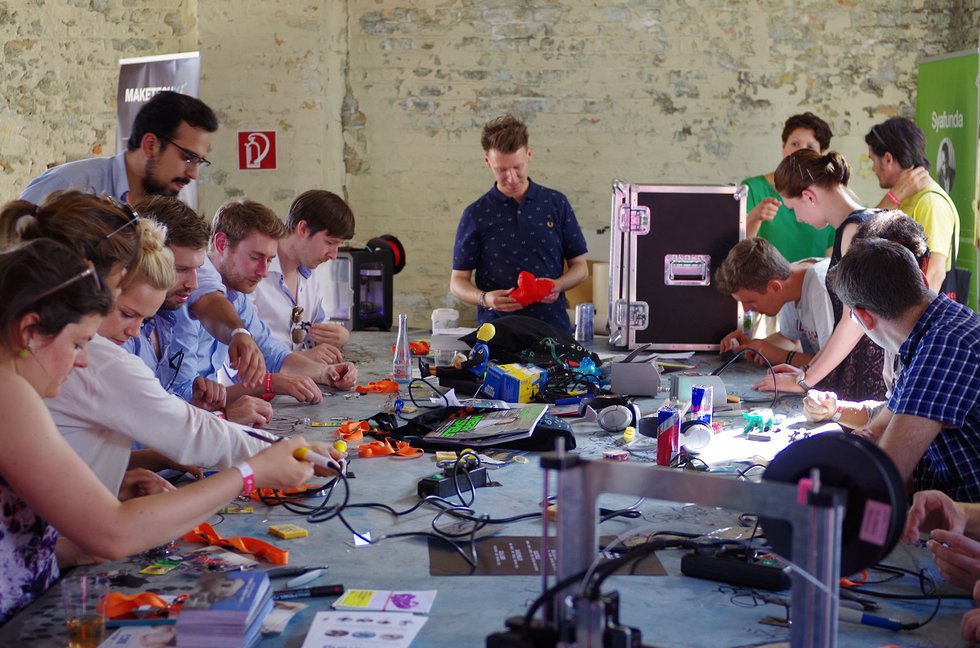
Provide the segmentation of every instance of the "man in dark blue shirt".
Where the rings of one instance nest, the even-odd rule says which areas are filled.
[[[833,272],[833,287],[843,303],[851,308],[851,315],[877,345],[900,354],[903,368],[885,409],[878,413],[865,430],[857,432],[878,443],[895,463],[903,479],[912,478],[914,491],[937,489],[962,502],[980,502],[980,381],[980,317],[970,309],[930,290],[910,250],[885,240],[872,238],[854,242]]]
[[[484,128],[481,141],[485,154],[484,161],[495,177],[495,186],[464,210],[456,233],[450,289],[459,300],[478,306],[477,319],[481,324],[514,312],[540,319],[563,331],[571,331],[564,291],[573,288],[588,277],[586,258],[587,246],[570,204],[563,194],[534,183],[527,174],[531,157],[526,126],[511,114],[489,122]],[[517,276],[522,271],[554,281],[554,289],[540,302],[524,307],[509,295],[517,285]]]

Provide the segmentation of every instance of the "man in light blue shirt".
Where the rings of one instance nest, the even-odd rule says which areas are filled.
[[[278,242],[286,233],[282,221],[268,208],[249,200],[228,202],[216,212],[212,228],[211,248],[198,275],[198,288],[190,297],[186,307],[177,312],[170,352],[182,358],[173,386],[173,392],[186,399],[192,398],[194,377],[201,376],[226,384],[228,402],[233,402],[242,395],[258,395],[269,398],[277,394],[288,394],[302,402],[320,402],[322,393],[316,383],[342,390],[350,390],[356,382],[356,368],[350,363],[328,364],[298,352],[291,352],[273,337],[268,327],[261,321],[247,296],[268,273],[269,263],[276,256]],[[228,347],[208,334],[191,310],[196,301],[215,292],[223,293],[241,318],[244,327],[234,330],[232,336],[249,336],[262,352],[268,370],[259,389],[252,389],[236,381],[237,373],[228,363]]]
[[[52,191],[73,188],[100,194],[105,192],[124,202],[133,203],[142,196],[155,194],[176,196],[182,188],[197,179],[200,170],[210,164],[205,156],[210,149],[211,134],[218,129],[218,121],[213,111],[199,99],[170,91],[165,91],[157,94],[140,109],[134,121],[126,150],[111,157],[84,159],[56,166],[30,181],[20,198],[40,205]]]
[[[77,188],[98,194],[107,193],[129,204],[134,204],[145,196],[157,195],[176,196],[182,188],[197,178],[200,170],[211,163],[204,157],[210,149],[211,134],[218,129],[218,121],[212,110],[198,99],[175,92],[163,91],[153,96],[140,110],[134,120],[126,151],[111,157],[80,160],[55,167],[31,181],[22,193],[21,198],[40,205],[52,191]],[[266,370],[261,352],[247,335],[232,336],[231,332],[244,326],[235,311],[222,295],[212,294],[195,305],[194,314],[211,334],[228,343],[232,363],[243,375],[242,381],[253,387],[259,385]]]
[[[143,215],[154,219],[167,227],[166,245],[174,255],[176,281],[168,292],[161,308],[154,315],[143,322],[139,335],[130,339],[123,345],[126,350],[140,357],[167,391],[171,390],[183,360],[182,354],[170,349],[178,311],[182,309],[198,285],[197,275],[204,263],[210,235],[210,226],[188,206],[176,198],[161,196],[146,196],[135,203],[135,208]],[[243,396],[230,403],[226,403],[226,388],[218,383],[199,376],[193,380],[190,404],[209,411],[223,410],[227,420],[253,427],[264,427],[271,419],[274,411],[269,403],[257,397]]]

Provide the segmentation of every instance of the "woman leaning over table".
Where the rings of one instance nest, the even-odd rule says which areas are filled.
[[[775,185],[787,206],[793,209],[798,219],[815,227],[832,226],[835,232],[830,268],[834,267],[848,248],[860,224],[874,217],[877,212],[860,205],[847,187],[850,177],[850,166],[840,153],[831,151],[825,155],[804,148],[783,159],[775,173]],[[850,317],[850,311],[827,286],[834,312],[835,328],[827,343],[813,358],[809,364],[800,369],[786,364],[775,367],[776,386],[780,392],[805,393],[813,386],[819,385],[819,389],[833,391],[847,400],[884,399],[885,389],[882,373],[884,358],[883,350],[872,342]],[[772,391],[774,377],[768,376],[754,385],[756,389]]]
[[[143,497],[121,502],[109,492],[60,436],[41,398],[55,396],[71,370],[87,366],[86,348],[112,303],[112,295],[92,266],[61,244],[40,238],[0,254],[0,409],[5,414],[0,429],[0,500],[3,509],[0,524],[0,624],[37,597],[59,576],[53,549],[60,532],[86,552],[114,560],[169,541],[206,519],[251,484],[236,467],[173,492]],[[312,464],[294,459],[291,453],[305,442],[295,437],[266,449],[247,462],[258,485],[282,488],[297,487],[313,474]]]

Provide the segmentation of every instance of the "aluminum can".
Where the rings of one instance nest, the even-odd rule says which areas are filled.
[[[575,316],[574,340],[586,343],[592,342],[594,334],[594,317],[595,311],[594,304],[590,303],[584,303],[576,305]]]
[[[706,424],[710,429],[713,419],[713,386],[707,385],[693,385],[691,393],[691,419]]]
[[[670,466],[674,458],[679,454],[680,446],[680,431],[681,425],[679,413],[676,409],[668,406],[663,406],[658,411],[657,458],[657,464],[661,466]]]

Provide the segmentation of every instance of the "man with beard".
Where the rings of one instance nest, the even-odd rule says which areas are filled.
[[[144,320],[138,336],[129,339],[122,347],[140,357],[153,371],[163,387],[170,392],[183,359],[182,354],[171,351],[171,343],[178,310],[186,303],[190,295],[198,286],[197,272],[203,266],[211,230],[201,217],[185,204],[176,198],[160,196],[147,196],[137,201],[135,207],[143,216],[152,218],[167,228],[166,245],[174,255],[176,280],[156,314]],[[199,376],[193,380],[191,404],[209,411],[224,410],[227,420],[254,427],[262,427],[271,419],[273,411],[269,403],[253,396],[243,396],[232,403],[227,403],[225,386]]]
[[[179,309],[170,348],[173,354],[181,354],[182,361],[173,385],[173,392],[186,400],[191,400],[194,380],[199,376],[220,382],[227,386],[227,399],[229,403],[246,394],[271,398],[276,395],[289,395],[301,402],[319,402],[323,396],[316,382],[340,390],[350,390],[356,382],[356,368],[350,363],[329,364],[299,352],[292,352],[273,337],[268,327],[259,317],[248,296],[268,273],[270,264],[277,254],[278,242],[287,235],[284,224],[271,209],[253,201],[244,199],[226,203],[219,208],[214,217],[209,251],[199,274],[199,286],[187,301],[188,307]],[[245,327],[233,332],[235,337],[250,337],[262,352],[268,370],[257,389],[239,382],[238,373],[229,363],[228,346],[211,336],[193,314],[194,302],[219,293],[232,304]]]
[[[163,91],[151,98],[137,113],[125,151],[109,158],[91,158],[67,163],[50,169],[30,182],[21,194],[21,198],[41,205],[46,196],[55,190],[71,188],[109,194],[122,201],[132,204],[145,195],[161,195],[176,196],[182,188],[198,178],[199,170],[211,164],[205,157],[210,148],[211,136],[218,128],[218,121],[213,111],[199,99],[175,92]]]
[[[211,136],[218,128],[218,121],[213,111],[199,99],[171,91],[162,91],[153,96],[137,113],[127,145],[127,150],[112,157],[87,159],[56,166],[31,181],[20,197],[40,205],[52,191],[70,188],[108,194],[128,204],[133,204],[146,195],[177,196],[182,188],[197,179],[199,171],[211,164],[204,156],[210,150]],[[248,336],[233,334],[245,327],[231,304],[221,294],[210,294],[194,304],[193,313],[209,333],[229,346],[230,363],[238,372],[243,383],[251,387],[259,386],[266,370],[262,353]]]

